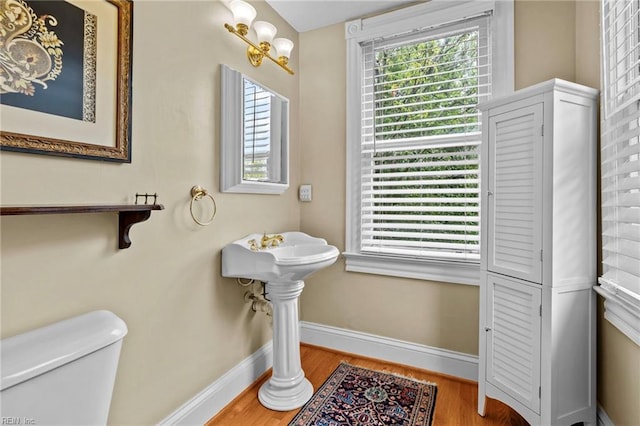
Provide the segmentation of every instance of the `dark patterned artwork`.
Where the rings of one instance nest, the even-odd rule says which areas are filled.
[[[96,39],[97,17],[65,1],[50,0],[46,1],[0,0],[0,102],[6,105],[95,123],[96,55]]]

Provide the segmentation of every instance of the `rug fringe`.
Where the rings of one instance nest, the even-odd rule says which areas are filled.
[[[381,370],[373,369],[352,364],[344,360],[340,360],[340,364],[345,364],[352,367],[361,368],[373,371],[375,371],[395,376],[401,378],[411,380],[422,384],[429,385],[437,387],[437,383],[426,380],[419,379],[414,377],[404,375],[391,371],[385,370]]]

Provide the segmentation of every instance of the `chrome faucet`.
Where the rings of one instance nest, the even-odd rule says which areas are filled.
[[[279,234],[274,234],[276,235],[269,236],[265,233],[261,239],[261,243],[260,246],[264,249],[268,247],[277,247],[280,243],[284,242],[284,238],[283,236]]]

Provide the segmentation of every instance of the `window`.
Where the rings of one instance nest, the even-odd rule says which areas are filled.
[[[269,162],[271,155],[271,137],[272,133],[271,119],[272,115],[271,106],[272,94],[260,86],[255,84],[249,80],[244,79],[244,106],[243,117],[244,123],[243,180],[269,181],[268,180],[280,181],[280,176],[271,176]]]
[[[378,17],[347,23],[349,65],[348,80],[348,153],[347,270],[478,285],[480,252],[479,219],[479,146],[481,138],[481,117],[477,108],[478,103],[488,99],[493,91],[507,92],[513,89],[512,62],[512,29],[512,2],[471,1],[464,4],[434,0],[428,3]]]
[[[601,177],[603,274],[599,280],[598,292],[605,297],[605,317],[640,346],[640,10],[640,0],[626,1],[602,0],[602,29],[603,89],[601,111]]]

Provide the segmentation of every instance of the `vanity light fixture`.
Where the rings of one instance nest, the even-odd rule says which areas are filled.
[[[249,4],[241,0],[234,0],[229,3],[229,7],[233,15],[235,27],[229,24],[224,25],[227,30],[240,38],[248,44],[247,55],[250,63],[255,67],[259,67],[265,57],[277,64],[293,76],[294,72],[288,65],[289,57],[294,45],[292,41],[284,38],[274,38],[277,31],[276,26],[264,21],[256,21],[253,26],[255,32],[258,40],[257,44],[250,40],[247,35],[253,21],[257,14],[255,8]],[[277,59],[270,55],[271,45],[275,48]]]

